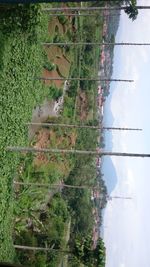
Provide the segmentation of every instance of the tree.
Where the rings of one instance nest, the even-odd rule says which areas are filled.
[[[85,237],[78,237],[75,241],[75,246],[73,252],[77,259],[86,266],[93,267],[104,267],[105,265],[105,259],[106,255],[104,243],[102,239],[100,237],[98,240],[97,245],[95,249],[92,248],[92,242],[93,244],[92,237],[89,233],[89,235]]]
[[[64,149],[49,149],[43,148],[25,147],[13,147],[11,146],[6,148],[6,151],[15,152],[24,152],[37,153],[41,152],[46,153],[61,153],[72,154],[89,155],[109,156],[130,157],[139,157],[143,158],[145,157],[149,158],[150,156],[150,154],[135,153],[113,152],[104,151],[96,150],[97,151],[91,150],[76,150],[70,149],[72,150]]]
[[[70,78],[65,78],[49,77],[39,77],[34,79],[43,80],[49,80],[53,81],[57,80],[66,81],[64,80],[73,81],[96,81],[111,82],[134,82],[134,80],[124,79],[115,79],[103,78],[105,79],[101,78],[86,78],[88,77],[84,78],[78,77],[72,78],[68,77]]]
[[[100,238],[99,239],[97,243],[97,245],[94,251],[94,256],[97,261],[97,266],[101,266],[101,267],[105,266],[106,251],[103,240]]]
[[[130,19],[135,20],[136,19],[138,14],[138,10],[136,6],[136,0],[131,0],[129,4],[130,5],[126,7],[125,12],[126,13],[128,14],[129,18],[132,18]]]
[[[55,45],[67,47],[71,46],[75,46],[86,45],[86,51],[90,50],[92,46],[101,46],[99,45],[108,47],[111,46],[150,46],[150,43],[146,43],[142,42],[138,43],[130,42],[131,43],[123,42],[115,42],[115,39],[113,35],[112,34],[110,42],[80,42],[58,42],[60,43],[51,42],[43,43],[41,44],[47,47]]]

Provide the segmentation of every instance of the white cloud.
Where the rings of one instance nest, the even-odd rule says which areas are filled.
[[[150,198],[149,191],[149,184],[146,179],[147,175],[146,170],[149,166],[149,161],[144,165],[145,160],[139,159],[131,159],[114,157],[112,159],[116,169],[118,179],[118,183],[113,192],[114,195],[133,196],[132,201],[119,201],[115,200],[108,204],[108,211],[106,208],[105,222],[108,227],[105,234],[104,234],[108,253],[106,267],[142,267],[140,266],[148,267],[150,266],[148,241],[150,217],[147,211],[149,207]],[[145,116],[145,120],[142,125],[146,124],[148,129],[149,113],[149,88],[145,89],[146,85],[146,77],[145,72],[150,61],[150,47],[120,47],[121,53],[116,52],[117,58],[117,72],[115,72],[115,77],[133,78],[136,82],[130,85],[121,83],[115,85],[114,91],[111,103],[111,110],[115,119],[114,126],[131,127],[138,127],[141,122],[141,109]],[[144,12],[140,10],[138,18],[135,22],[131,22],[123,12],[122,16],[121,29],[118,33],[118,37],[117,41],[132,42],[150,42],[150,29],[149,25],[150,15],[150,10]],[[123,132],[121,133],[113,132],[113,150],[120,151],[133,151],[137,152],[143,151],[143,145],[148,146],[150,142],[149,139],[149,132],[140,134],[139,133]],[[150,1],[146,0],[139,0],[138,5],[150,5]],[[147,110],[146,114],[146,104],[148,100]],[[141,95],[144,96],[141,101]],[[142,88],[139,87],[142,83]]]
[[[124,181],[125,186],[126,184],[127,190],[126,188],[128,196],[130,197],[134,194],[132,193],[135,192],[135,176],[133,172],[133,170],[129,169],[127,169],[126,174],[127,172],[126,177]]]

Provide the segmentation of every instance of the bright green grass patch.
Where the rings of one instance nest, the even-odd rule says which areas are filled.
[[[14,10],[8,10],[4,13],[0,13],[1,24],[0,27],[0,94],[0,126],[0,204],[0,255],[0,261],[6,260],[12,261],[14,252],[12,244],[13,210],[12,200],[13,196],[12,183],[17,166],[19,162],[19,155],[6,151],[7,146],[12,145],[12,146],[19,145],[23,146],[27,144],[27,129],[25,125],[31,118],[33,108],[36,104],[41,102],[47,93],[46,88],[42,86],[41,82],[34,78],[39,76],[43,65],[43,55],[40,43],[44,36],[44,33],[47,29],[47,20],[46,16],[41,15],[39,6],[25,6],[27,7],[20,6]]]

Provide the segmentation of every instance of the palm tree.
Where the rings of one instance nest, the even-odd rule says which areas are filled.
[[[118,79],[113,79],[103,78],[105,79],[101,78],[85,78],[87,77],[83,78],[79,77],[72,78],[68,77],[70,78],[66,78],[50,77],[39,77],[34,79],[45,80],[49,80],[53,81],[57,80],[66,81],[64,80],[75,81],[97,81],[112,82],[134,82],[134,80]]]
[[[85,16],[91,17],[98,16],[99,18],[102,17],[102,18],[107,17],[114,17],[119,15],[117,14],[112,14],[106,15],[108,14],[103,14],[99,15],[98,13],[94,14],[86,13],[69,13],[65,14],[62,15],[65,15],[73,17],[80,17],[84,16],[87,17]],[[48,16],[58,16],[61,14],[57,13],[48,13]]]
[[[66,8],[62,7],[49,8],[45,8],[41,9],[45,12],[63,12],[64,10],[67,11],[76,11],[74,12],[81,11],[114,11],[121,10],[126,11],[127,7],[128,6],[116,6],[98,7],[94,6],[96,7],[64,7]],[[143,10],[150,9],[150,6],[136,6],[136,9],[139,10]],[[59,1],[63,2],[61,0]],[[78,1],[81,2],[83,1]],[[50,0],[49,2],[51,2]],[[68,2],[70,2],[69,0]],[[75,0],[74,2],[76,2]]]
[[[140,43],[122,42],[117,43],[111,42],[103,42],[105,43],[101,42],[100,43],[96,42],[74,42],[70,43],[66,42],[56,42],[58,43],[50,42],[43,42],[42,45],[47,46],[59,45],[67,46],[86,45],[96,45],[101,46],[99,45],[106,46],[150,46],[150,43]]]
[[[14,243],[14,247],[15,249],[26,250],[41,251],[46,251],[44,252],[48,251],[46,252],[50,251],[57,252],[55,253],[59,252],[67,254],[68,254],[72,253],[68,250],[64,250],[51,248],[45,247],[36,247],[30,246],[16,245]]]
[[[14,181],[15,186],[16,185],[31,186],[41,187],[56,188],[64,188],[62,187],[66,188],[81,189],[98,189],[98,186],[94,187],[86,185],[71,185],[62,183],[56,184],[40,183],[20,182]]]
[[[135,153],[117,152],[112,152],[97,150],[93,151],[89,150],[77,150],[71,149],[73,150],[63,149],[51,149],[43,148],[25,147],[14,147],[10,146],[6,148],[6,151],[15,152],[22,152],[39,153],[63,153],[70,154],[91,155],[108,156],[131,157],[143,157],[141,158],[148,157],[149,159],[150,155],[150,154]]]
[[[115,130],[122,130],[137,131],[142,131],[142,129],[138,128],[127,128],[115,127],[111,127],[97,126],[85,125],[69,124],[53,123],[44,123],[33,122],[29,123],[26,123],[26,125],[34,125],[44,127],[52,127],[54,126],[70,128],[81,128],[94,129]]]
[[[126,131],[142,131],[142,129],[138,128],[129,128],[115,127],[102,127],[102,129],[107,130],[113,130]]]

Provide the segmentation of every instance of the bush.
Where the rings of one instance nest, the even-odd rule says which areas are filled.
[[[43,67],[49,71],[51,71],[55,69],[55,64],[47,61],[46,64],[45,62]]]
[[[56,66],[55,65],[55,64],[49,61],[47,56],[46,52],[42,52],[44,53],[44,62],[43,67],[49,71],[50,71],[54,70]]]
[[[63,90],[62,89],[58,89],[56,86],[52,85],[49,87],[49,90],[48,99],[52,99],[56,100],[60,98],[62,96],[63,92]]]
[[[58,18],[59,22],[63,25],[68,21],[67,17],[63,15],[59,15]]]

